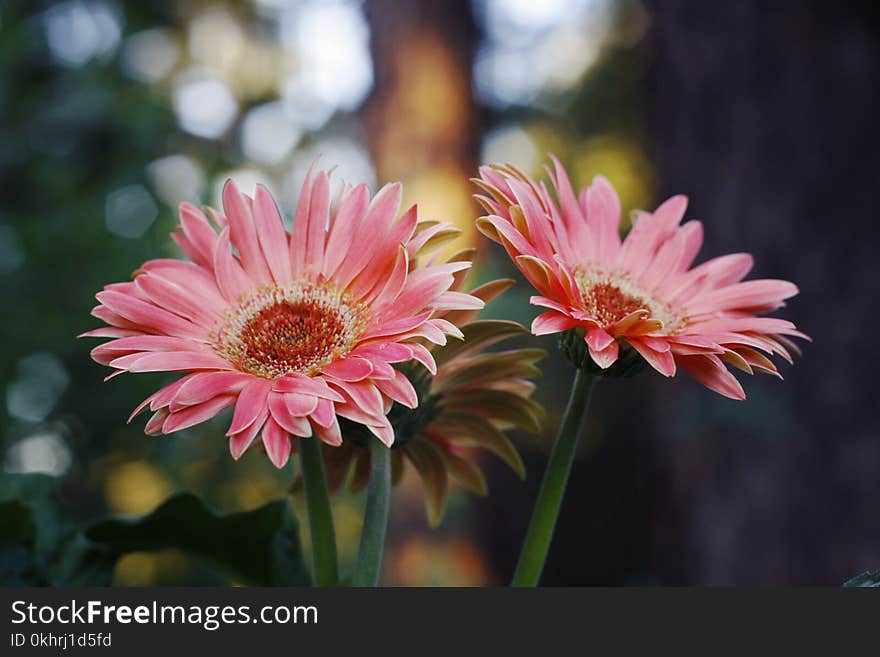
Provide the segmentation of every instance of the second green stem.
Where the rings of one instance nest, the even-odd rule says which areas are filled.
[[[588,408],[595,378],[584,370],[577,369],[565,414],[544,475],[512,583],[516,587],[533,587],[538,584],[548,553],[578,442],[586,423],[586,412]]]
[[[378,585],[381,571],[382,558],[388,523],[391,482],[390,449],[375,437],[370,440],[370,463],[371,471],[368,485],[365,511],[356,569],[352,582],[353,586],[364,587],[374,587]]]

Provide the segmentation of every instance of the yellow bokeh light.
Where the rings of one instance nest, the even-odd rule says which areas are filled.
[[[431,169],[404,180],[404,208],[418,202],[419,218],[449,221],[462,230],[462,235],[445,248],[450,253],[473,245],[475,238],[475,223],[476,211],[471,198],[472,190],[466,173],[453,167]]]
[[[130,461],[113,467],[107,474],[104,487],[107,504],[111,510],[118,513],[138,515],[150,512],[167,497],[174,487],[162,472],[146,461]]]
[[[170,549],[154,552],[135,552],[124,555],[117,561],[113,574],[113,584],[117,586],[147,586],[156,585],[160,583],[177,581],[185,575],[189,569],[189,561],[186,556],[177,550]]]
[[[486,586],[489,582],[487,567],[478,546],[468,538],[454,537],[445,539],[433,537],[415,537],[407,540],[391,553],[386,561],[386,584],[394,586]]]
[[[614,135],[602,135],[584,141],[570,156],[572,182],[580,187],[588,185],[596,174],[605,176],[617,190],[623,210],[623,228],[630,228],[630,211],[634,209],[649,209],[652,200],[654,181],[653,169],[645,153],[633,140]]]

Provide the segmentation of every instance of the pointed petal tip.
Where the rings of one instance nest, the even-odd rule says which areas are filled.
[[[233,179],[230,177],[225,180],[223,184],[221,193],[221,197],[225,199],[226,195],[232,193],[239,194],[240,192],[237,185]]]
[[[341,436],[335,436],[323,435],[325,436],[320,436],[320,440],[324,443],[331,446],[335,447],[339,447],[343,444],[343,440]]]

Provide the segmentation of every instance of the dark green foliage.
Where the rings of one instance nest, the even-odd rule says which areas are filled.
[[[105,519],[85,528],[73,527],[60,502],[52,478],[40,475],[5,475],[0,481],[0,583],[7,585],[110,585],[116,560],[128,553],[173,548],[191,557],[203,560],[231,581],[264,586],[278,585],[285,586],[309,585],[309,576],[302,561],[297,522],[286,500],[278,500],[253,510],[225,515],[216,514],[194,495],[186,493],[171,497],[150,514],[134,519]]]
[[[859,588],[866,587],[873,588],[875,587],[880,588],[880,571],[868,571],[850,579],[843,584],[844,587],[854,587]]]

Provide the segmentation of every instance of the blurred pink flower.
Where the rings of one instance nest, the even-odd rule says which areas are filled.
[[[331,204],[328,172],[309,173],[301,192],[292,235],[287,234],[273,198],[259,185],[254,200],[242,194],[230,180],[222,191],[225,215],[207,207],[212,223],[196,206],[180,205],[181,232],[171,235],[193,262],[165,259],[148,261],[136,273],[133,281],[106,286],[92,314],[110,325],[83,335],[114,338],[91,351],[94,359],[121,372],[176,371],[188,374],[156,392],[135,409],[132,417],[148,406],[154,413],[145,428],[148,434],[167,434],[195,425],[235,405],[228,433],[231,454],[237,460],[259,435],[270,459],[279,468],[286,464],[292,449],[291,436],[305,438],[314,435],[335,446],[343,441],[337,415],[364,425],[388,446],[394,441],[394,431],[385,414],[394,400],[411,408],[419,402],[410,380],[390,364],[414,360],[435,373],[435,359],[421,341],[445,344],[447,335],[462,336],[459,330],[437,313],[482,308],[482,300],[451,290],[456,272],[470,267],[470,261],[417,265],[417,256],[435,248],[457,233],[448,223],[418,222],[415,206],[396,218],[401,200],[401,184],[388,184],[371,200],[366,185],[344,186],[336,202]]]
[[[746,398],[741,385],[724,365],[729,364],[751,374],[754,370],[780,376],[775,365],[762,353],[777,354],[791,362],[789,351],[799,351],[788,336],[807,338],[785,319],[758,316],[784,306],[784,300],[798,293],[797,286],[785,280],[742,280],[753,266],[753,256],[743,253],[725,255],[691,268],[703,239],[702,223],[693,220],[680,226],[687,204],[686,196],[673,196],[652,213],[640,212],[633,228],[622,241],[619,234],[621,209],[617,194],[607,180],[599,176],[576,196],[564,168],[554,157],[551,175],[558,201],[553,199],[544,183],[538,183],[512,166],[481,167],[477,184],[489,194],[476,196],[489,214],[477,221],[482,234],[503,245],[523,274],[539,292],[530,302],[547,310],[532,322],[533,335],[575,331],[576,345],[603,372],[620,360],[632,360],[632,349],[660,373],[671,378],[679,366],[707,387],[734,400]]]
[[[430,347],[439,369],[433,376],[423,370],[405,369],[419,396],[419,407],[413,410],[396,404],[388,414],[399,435],[391,453],[392,484],[399,484],[407,468],[411,467],[421,480],[429,525],[436,526],[442,520],[453,483],[480,496],[488,494],[488,484],[479,462],[484,452],[492,452],[503,460],[521,478],[525,478],[525,466],[507,431],[514,429],[538,432],[545,410],[531,398],[536,386],[532,379],[541,375],[535,363],[546,355],[543,350],[518,348],[488,351],[508,339],[529,333],[524,327],[513,321],[478,319],[476,310],[446,312],[443,317],[461,329],[464,339]],[[371,451],[357,430],[346,433],[346,443],[339,448],[324,447],[323,452],[328,485],[332,493],[340,490],[347,480],[351,492],[356,493],[366,487],[371,469]],[[488,303],[515,283],[510,279],[498,279],[487,282],[471,290],[470,294]],[[473,249],[452,255],[450,261],[472,259]],[[453,289],[461,290],[466,276],[458,275]]]

